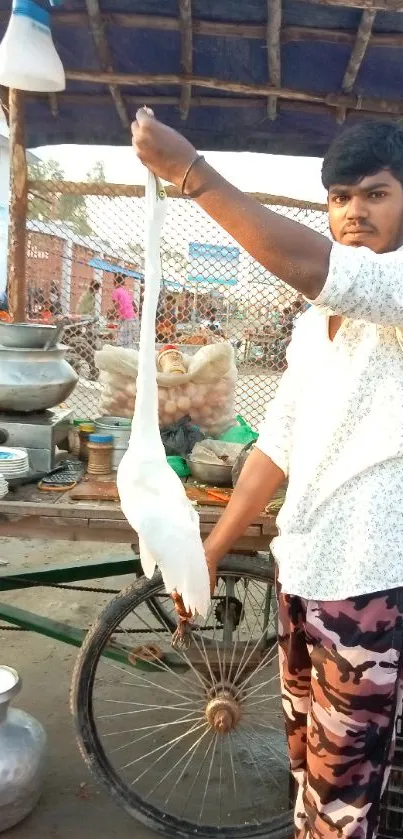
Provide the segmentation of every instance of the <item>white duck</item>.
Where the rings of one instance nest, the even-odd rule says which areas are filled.
[[[186,495],[182,482],[167,462],[160,435],[158,419],[158,397],[155,350],[155,325],[161,278],[160,239],[166,210],[166,194],[160,182],[149,172],[146,193],[146,213],[145,280],[144,300],[141,323],[136,402],[129,445],[118,469],[117,482],[122,509],[127,519],[138,535],[142,567],[146,577],[151,578],[157,565],[161,572],[167,592],[180,594],[186,610],[206,616],[210,599],[208,570],[200,534],[199,517]]]

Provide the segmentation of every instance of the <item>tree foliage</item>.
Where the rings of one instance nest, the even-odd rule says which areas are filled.
[[[28,207],[28,219],[33,220],[55,222],[64,222],[77,234],[83,236],[89,236],[92,232],[88,217],[85,195],[62,194],[49,190],[48,195],[43,191],[34,195],[30,192]],[[39,161],[29,165],[29,180],[46,181],[65,180],[65,174],[58,161],[51,159],[47,161]],[[93,182],[106,182],[104,166],[103,161],[97,161],[87,175],[87,180]]]

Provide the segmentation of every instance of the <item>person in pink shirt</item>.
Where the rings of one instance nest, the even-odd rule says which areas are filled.
[[[122,347],[129,348],[138,340],[138,319],[135,312],[133,300],[131,295],[125,287],[125,277],[121,274],[116,274],[114,278],[114,290],[112,295],[112,299],[114,304],[115,315],[119,321],[118,338],[118,342]]]

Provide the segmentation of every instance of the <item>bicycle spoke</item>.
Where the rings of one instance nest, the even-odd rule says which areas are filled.
[[[199,737],[164,775],[162,777],[152,789],[148,793],[147,797],[149,797],[153,794],[184,760],[188,757],[188,760],[186,764],[182,769],[179,776],[171,790],[168,797],[165,801],[166,804],[167,801],[177,787],[187,768],[193,758],[198,747],[204,738],[209,732],[207,728]]]
[[[181,741],[190,734],[206,725],[204,721],[202,724],[192,726],[188,731],[181,734],[166,743],[164,743],[152,750],[143,754],[132,761],[120,767],[121,771],[127,769],[146,758],[158,753],[165,748],[165,750],[159,757],[145,772],[147,772],[167,754]],[[135,783],[143,776],[141,775],[131,783]]]
[[[287,812],[288,798],[286,741],[283,730],[276,643],[269,638],[275,623],[274,609],[268,608],[273,582],[236,571],[221,575],[205,619],[198,618],[192,628],[192,645],[189,650],[172,651],[171,643],[175,612],[170,596],[154,588],[148,600],[137,601],[112,630],[104,648],[113,640],[114,649],[121,649],[127,663],[106,658],[101,652],[94,676],[92,705],[100,742],[105,755],[118,779],[127,801],[142,802],[142,812],[180,819],[194,826],[187,831],[197,839],[197,830],[218,830],[256,824]],[[132,665],[130,653],[153,666],[148,670]],[[153,658],[152,647],[156,644],[160,651]]]
[[[180,816],[182,817],[192,793],[196,785],[197,781],[204,766],[211,748],[214,742],[214,735],[212,735],[210,742],[207,747],[206,751],[197,771],[190,789],[186,798],[183,803],[182,810],[181,808]]]
[[[140,737],[134,739],[125,744],[115,748],[111,750],[111,753],[116,753],[135,744],[137,744],[152,736],[156,733],[156,727],[151,726],[149,730],[144,734]],[[199,722],[204,718],[200,715],[196,717],[191,717],[190,714],[166,725],[177,725]],[[157,727],[161,729],[161,726]]]
[[[205,785],[204,792],[200,809],[199,816],[199,821],[201,821],[204,809],[205,802],[208,788],[210,781],[212,770],[216,749],[217,743],[217,733],[214,739],[214,743],[208,771],[208,776]]]
[[[154,682],[138,672],[134,673],[123,668],[113,662],[107,662],[109,666],[119,671],[123,672],[127,675],[128,673],[137,679],[138,682],[141,682],[149,687],[155,688],[179,697],[189,701],[189,702],[193,701],[191,696],[181,692],[165,686],[161,686],[158,682]],[[166,667],[166,670],[172,678],[172,670]],[[133,686],[137,688],[136,682],[133,682]],[[192,693],[195,694],[196,692],[193,687]]]

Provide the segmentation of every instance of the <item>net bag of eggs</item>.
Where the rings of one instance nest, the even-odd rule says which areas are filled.
[[[159,419],[160,427],[165,427],[189,415],[192,421],[211,436],[218,436],[236,423],[234,402],[237,373],[233,347],[226,341],[204,346],[193,355],[182,354],[185,372],[177,373],[157,372],[159,407]],[[138,360],[138,351],[110,346],[106,346],[95,354],[95,361],[100,373],[101,395],[101,410],[103,415],[132,418],[136,395],[136,383]],[[158,360],[156,353],[156,365]]]

